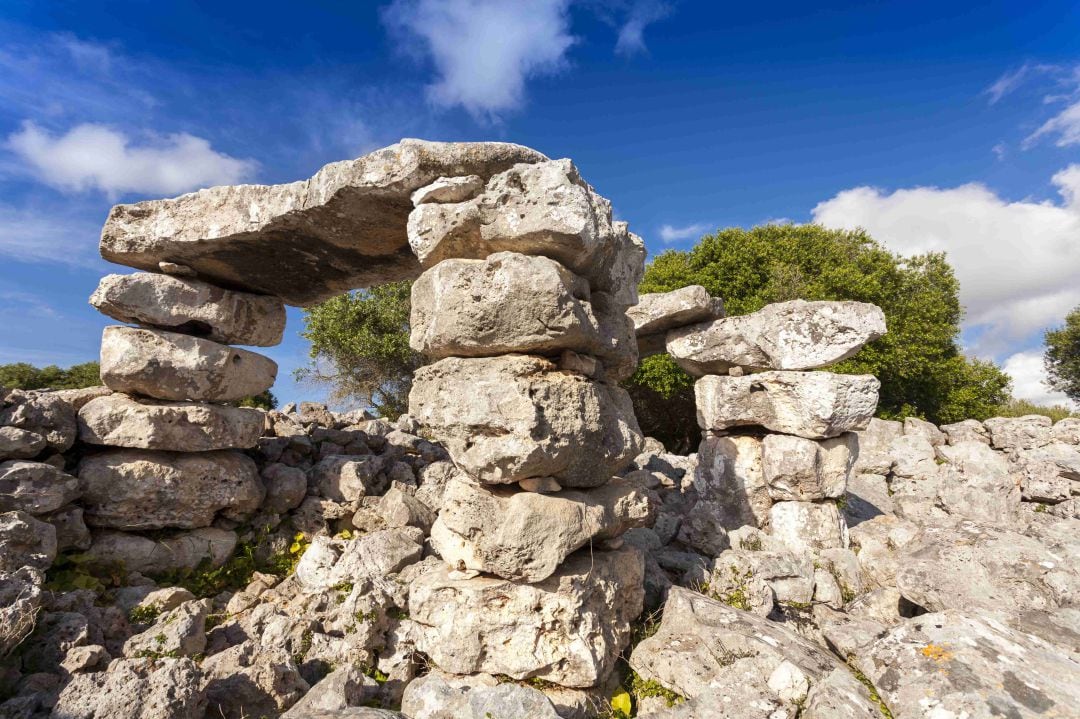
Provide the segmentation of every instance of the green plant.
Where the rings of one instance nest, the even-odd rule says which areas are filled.
[[[1056,422],[1066,418],[1080,416],[1080,415],[1067,407],[1061,405],[1045,406],[1036,404],[1026,400],[1013,399],[996,407],[993,416],[1008,417],[1019,417],[1029,415],[1040,415],[1049,417],[1052,421]]]
[[[864,685],[867,689],[871,700],[877,707],[884,719],[894,719],[892,712],[881,697],[876,688],[866,675],[856,666],[854,656],[848,656],[847,661],[848,667],[858,681]]]
[[[66,592],[78,590],[90,590],[100,594],[110,587],[122,586],[127,573],[122,565],[114,563],[104,563],[97,561],[89,555],[79,552],[66,552],[58,555],[46,574],[46,588],[58,592]]]
[[[1064,325],[1058,329],[1047,331],[1044,338],[1046,346],[1044,361],[1048,376],[1048,383],[1052,388],[1063,392],[1073,400],[1080,402],[1080,305],[1066,316]]]
[[[0,387],[29,390],[48,389],[75,389],[101,385],[99,362],[91,361],[62,369],[54,365],[39,368],[27,363],[17,363],[0,365]]]
[[[635,707],[641,698],[651,697],[658,697],[663,699],[669,708],[685,701],[685,697],[665,687],[656,680],[645,680],[635,672],[631,672],[628,678],[628,693],[635,698]]]
[[[143,606],[136,606],[131,609],[129,613],[129,620],[135,624],[151,624],[161,613],[161,609],[160,605],[154,604]]]
[[[257,558],[256,549],[260,539],[239,544],[233,555],[220,566],[214,567],[209,560],[204,560],[193,570],[177,570],[156,575],[152,578],[161,586],[178,586],[187,589],[199,598],[212,597],[225,591],[240,591],[250,583],[253,574],[257,571],[285,577],[293,573],[298,562],[309,544],[302,533],[297,533],[291,545],[284,551],[272,554],[262,561]]]

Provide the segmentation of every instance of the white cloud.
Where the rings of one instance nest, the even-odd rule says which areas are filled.
[[[407,41],[419,37],[433,62],[439,79],[427,87],[429,100],[442,107],[461,106],[475,117],[493,119],[524,104],[526,80],[556,72],[566,66],[566,51],[577,41],[569,32],[569,0],[533,0],[527,3],[498,0],[395,0],[383,14],[390,28],[404,32]]]
[[[846,190],[814,207],[813,220],[828,227],[851,229],[862,227],[892,250],[907,255],[931,251],[946,252],[960,282],[961,300],[967,311],[965,327],[978,333],[973,350],[983,356],[995,355],[1047,326],[1058,323],[1071,308],[1080,305],[1080,175],[1080,165],[1072,165],[1052,177],[1061,195],[1062,202],[1006,201],[982,184],[974,183],[952,188],[920,187],[887,192],[869,186]]]
[[[1029,147],[1044,136],[1056,136],[1055,145],[1059,147],[1066,147],[1080,144],[1080,101],[1071,104],[1055,116],[1044,123],[1024,140],[1024,146]]]
[[[698,237],[711,226],[707,223],[697,223],[679,227],[675,227],[669,224],[662,225],[659,231],[660,237],[665,244],[669,244],[680,241]]]
[[[643,36],[644,30],[648,25],[665,17],[671,12],[671,7],[666,3],[656,0],[635,0],[631,5],[624,20],[619,29],[615,50],[616,54],[628,56],[647,51]]]
[[[185,133],[151,137],[147,143],[137,145],[124,133],[103,125],[81,124],[56,137],[32,122],[25,122],[21,130],[8,137],[6,147],[20,157],[42,182],[65,191],[100,190],[112,196],[130,192],[170,195],[213,185],[238,183],[250,177],[257,166],[253,161],[234,158],[214,150],[207,140]]]
[[[1039,405],[1063,405],[1069,407],[1077,406],[1070,401],[1064,393],[1053,391],[1046,384],[1046,373],[1042,354],[1038,349],[1014,354],[1007,358],[1003,364],[1003,370],[1013,378],[1012,392],[1014,397],[1027,400]]]
[[[983,93],[989,96],[989,104],[993,105],[1006,96],[1021,86],[1033,68],[1032,63],[1026,63],[1019,68],[1005,73],[986,89]]]
[[[0,205],[0,257],[25,262],[54,262],[74,266],[99,266],[102,262],[97,254],[101,218],[97,216],[92,219],[80,219],[60,213],[53,209],[21,207],[17,209],[6,205]]]

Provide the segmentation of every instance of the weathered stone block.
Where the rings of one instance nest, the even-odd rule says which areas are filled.
[[[788,435],[774,434],[766,435],[763,441],[763,463],[764,477],[773,500],[818,500],[828,498],[838,498],[844,494],[849,474],[858,453],[858,436],[854,433],[848,432],[834,438],[823,440],[814,440]]]
[[[711,298],[705,288],[699,285],[691,285],[673,291],[656,293],[648,293],[640,295],[638,304],[628,309],[627,313],[633,322],[636,335],[640,337],[666,332],[668,330],[724,317],[723,301],[718,298]]]

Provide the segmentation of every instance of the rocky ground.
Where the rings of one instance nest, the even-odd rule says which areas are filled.
[[[124,416],[125,396],[101,388],[57,393],[0,392],[0,717],[290,717],[725,717],[1077,717],[1080,692],[1080,420],[999,419],[946,426],[873,420],[867,430],[803,447],[800,438],[748,433],[707,439],[695,456],[669,455],[653,440],[621,477],[587,493],[479,492],[408,415],[393,423],[307,404],[268,413],[248,409],[213,426],[172,408],[129,428],[108,418]],[[179,434],[194,420],[201,435],[260,433],[257,450],[223,452],[210,470],[184,455],[135,449],[121,463],[91,444],[103,436]],[[498,576],[461,584],[466,561]],[[133,462],[151,482],[133,482],[124,474]],[[644,598],[620,589],[634,585],[644,567]],[[817,452],[810,463],[782,464],[804,451]]]

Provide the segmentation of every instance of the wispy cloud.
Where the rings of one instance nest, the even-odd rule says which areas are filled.
[[[50,262],[79,267],[103,266],[97,254],[98,239],[103,218],[58,212],[54,209],[32,206],[17,208],[0,203],[0,256],[12,260],[31,263]]]
[[[570,33],[569,0],[534,0],[528,3],[506,2],[502,0],[395,0],[383,13],[384,20],[391,30],[413,40],[419,40],[434,66],[438,78],[427,87],[428,98],[442,109],[460,106],[479,119],[494,120],[505,113],[520,109],[525,104],[525,84],[528,79],[554,74],[567,66],[566,52],[577,41]]]
[[[698,237],[712,226],[708,223],[695,223],[682,226],[674,226],[669,224],[665,224],[660,227],[659,234],[662,241],[666,244],[671,244],[677,242]]]
[[[1054,144],[1058,147],[1067,147],[1080,144],[1080,100],[1071,103],[1055,116],[1044,123],[1024,140],[1024,148],[1029,147],[1048,135],[1056,137]]]
[[[993,105],[1025,85],[1029,85],[1043,93],[1042,102],[1043,106],[1064,105],[1055,115],[1042,122],[1037,129],[1026,136],[1020,145],[1022,149],[1029,149],[1043,139],[1051,137],[1057,147],[1068,147],[1080,144],[1080,66],[1067,66],[1052,64],[1040,64],[1028,62],[1016,69],[1002,75],[983,92],[988,96],[988,103]],[[1000,159],[1004,153],[998,149],[1004,147],[1000,143],[993,149]]]
[[[206,139],[183,133],[160,136],[149,135],[143,144],[136,144],[125,134],[112,128],[95,124],[81,124],[56,137],[32,122],[25,122],[21,130],[8,137],[6,147],[24,160],[34,175],[47,184],[63,191],[100,190],[113,197],[128,192],[171,195],[213,185],[236,184],[252,176],[257,165],[254,161],[234,158],[214,150]]]
[[[668,3],[657,0],[634,0],[629,6],[620,26],[615,47],[615,53],[622,56],[631,56],[642,53],[647,52],[644,36],[644,31],[647,26],[666,17],[671,13],[672,9]]]

